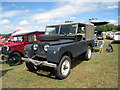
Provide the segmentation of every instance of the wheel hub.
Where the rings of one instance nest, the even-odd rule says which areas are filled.
[[[62,65],[61,69],[61,73],[66,76],[69,72],[70,68],[70,64],[68,60],[65,60]]]
[[[65,70],[68,69],[68,68],[65,64],[63,69]]]

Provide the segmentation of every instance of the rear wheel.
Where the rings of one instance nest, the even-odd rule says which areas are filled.
[[[18,65],[22,63],[21,56],[18,52],[14,52],[10,54],[7,62],[10,66],[13,66]]]
[[[71,59],[67,56],[63,56],[58,66],[57,70],[56,75],[58,79],[63,79],[67,77],[70,73],[71,65]]]
[[[84,55],[84,58],[87,60],[91,59],[92,55],[92,51],[90,46],[88,46],[88,48]]]
[[[36,72],[38,70],[37,66],[33,65],[34,64],[30,62],[26,62],[26,66],[30,72]]]

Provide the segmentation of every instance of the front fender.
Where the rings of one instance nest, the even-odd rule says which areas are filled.
[[[10,50],[8,54],[9,56],[14,52],[18,52],[23,58],[24,56],[24,54],[16,50]]]
[[[71,53],[74,57],[74,50],[75,52],[74,48],[75,50],[74,45],[69,44],[71,45],[66,44],[68,45],[56,45],[58,46],[54,45],[56,46],[51,46],[48,48],[47,55],[47,61],[50,62],[55,63],[59,63],[61,59],[61,58],[65,52],[71,52]]]

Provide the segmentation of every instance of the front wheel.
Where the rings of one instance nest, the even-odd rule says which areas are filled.
[[[84,58],[87,60],[91,59],[92,55],[92,51],[90,46],[88,46],[88,48],[84,55]]]
[[[58,79],[63,79],[67,77],[70,73],[71,67],[71,59],[67,56],[63,56],[57,68],[57,70],[56,75]]]
[[[31,62],[26,62],[26,66],[30,72],[34,72],[34,73],[38,70],[37,66],[33,65],[33,63]]]
[[[21,56],[18,52],[14,52],[10,54],[7,62],[10,66],[13,66],[18,65],[22,63]]]

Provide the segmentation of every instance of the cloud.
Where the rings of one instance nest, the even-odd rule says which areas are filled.
[[[80,14],[81,13],[90,11],[95,10],[96,10],[96,5],[90,5],[90,3],[86,3],[76,2],[71,2],[73,3],[69,2],[68,4],[63,4],[60,6],[56,8],[54,8],[54,9],[47,12],[42,13],[38,13],[30,16],[29,19],[30,17],[33,21],[34,20],[38,22],[38,24],[43,23],[47,23],[51,20],[58,18],[67,18],[71,16],[72,15]]]
[[[110,22],[112,24],[117,24],[119,22],[116,20],[108,20],[108,22]]]
[[[3,2],[48,2],[49,0],[0,0]],[[77,0],[80,2],[118,2],[120,0],[94,0],[96,1],[90,0]],[[75,0],[59,0],[61,1],[55,0],[50,0],[52,2],[58,2],[71,1],[77,1]]]
[[[70,19],[75,19],[77,17],[70,17]]]
[[[11,22],[7,19],[3,19],[5,20],[1,20],[0,22],[2,25],[5,24],[9,24]]]
[[[109,6],[106,8],[110,9],[114,9],[119,7],[116,5],[112,5],[114,6]]]
[[[10,18],[15,16],[18,15],[28,12],[30,11],[28,10],[13,10],[11,11],[2,12],[4,13],[0,14],[0,18]]]
[[[19,25],[26,25],[30,23],[26,20],[22,20],[24,21],[20,21]]]
[[[17,30],[23,30],[36,31],[45,31],[45,27],[39,26],[17,26],[10,24],[4,24],[6,25],[2,25],[2,29],[1,27],[0,30],[2,34],[6,34],[11,33]]]
[[[52,20],[49,22],[56,23],[60,23],[62,21],[60,20]]]

